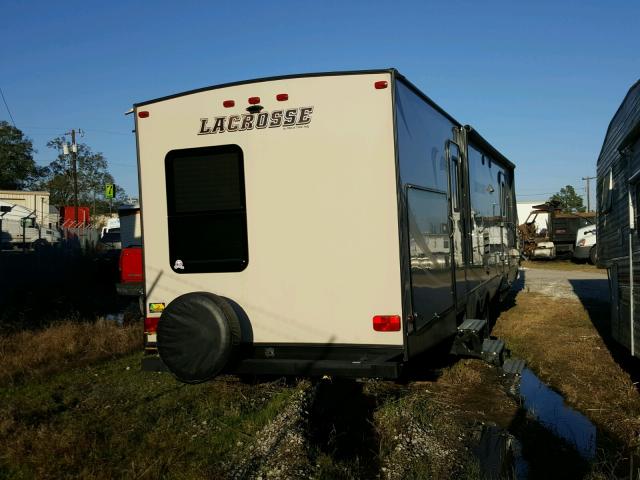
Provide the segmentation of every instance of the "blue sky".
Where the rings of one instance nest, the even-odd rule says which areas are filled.
[[[608,123],[630,86],[640,77],[640,53],[637,20],[640,16],[639,1],[437,1],[426,2],[328,1],[246,1],[238,2],[3,2],[0,59],[2,67],[0,82],[17,126],[35,141],[38,163],[47,164],[56,154],[44,146],[47,140],[74,127],[86,130],[84,141],[106,155],[117,182],[133,195],[137,192],[135,147],[131,117],[123,115],[132,103],[203,86],[264,76],[317,71],[395,67],[462,123],[470,123],[517,165],[517,192],[520,199],[543,200],[566,184],[574,184],[582,194],[584,185],[581,177],[595,175],[595,164]],[[0,119],[9,119],[4,105],[0,105]]]

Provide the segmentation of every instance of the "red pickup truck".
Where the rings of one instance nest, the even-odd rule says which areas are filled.
[[[121,295],[132,296],[143,295],[143,276],[142,253],[142,247],[135,246],[122,249],[119,260],[120,283],[116,284],[117,293]]]

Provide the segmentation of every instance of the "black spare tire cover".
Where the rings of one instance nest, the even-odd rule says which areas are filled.
[[[240,342],[240,325],[237,315],[229,303],[219,296],[206,292],[193,292],[178,297],[168,304],[160,318],[157,329],[157,346],[160,357],[169,370],[181,381],[188,383],[199,383],[210,379],[219,373],[229,361],[233,348]]]

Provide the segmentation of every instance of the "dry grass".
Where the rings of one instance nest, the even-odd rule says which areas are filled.
[[[628,447],[635,448],[640,430],[640,395],[629,374],[615,361],[599,333],[594,326],[592,319],[581,303],[574,300],[549,298],[538,294],[522,292],[516,297],[516,306],[501,314],[494,330],[494,334],[504,339],[515,354],[524,358],[542,379],[563,395],[569,403],[588,416],[600,430],[609,434]],[[597,316],[607,316],[606,307],[591,313],[596,323],[603,320]]]
[[[606,273],[606,270],[601,270],[597,267],[588,263],[578,263],[571,260],[529,260],[521,262],[521,266],[526,268],[552,270],[575,271],[579,271],[595,273]]]
[[[495,368],[481,360],[463,359],[444,371],[437,382],[428,387],[439,402],[455,406],[460,416],[468,423],[483,422],[495,423],[501,427],[507,429],[517,413],[518,405],[507,393],[500,383],[499,375]]]
[[[89,364],[100,360],[113,358],[142,349],[142,326],[137,322],[122,327],[113,322],[100,319],[94,323],[82,323],[64,322],[39,331],[27,331],[0,337],[0,385],[15,384],[27,379],[59,372],[70,368]]]

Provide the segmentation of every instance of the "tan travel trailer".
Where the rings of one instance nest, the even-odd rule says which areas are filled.
[[[146,351],[144,369],[168,368],[179,380],[191,383],[207,380],[221,372],[397,378],[409,359],[471,328],[467,319],[487,317],[495,300],[507,291],[517,274],[516,215],[513,165],[471,127],[460,124],[393,69],[286,76],[214,86],[134,105],[138,151],[147,313],[145,324]]]

